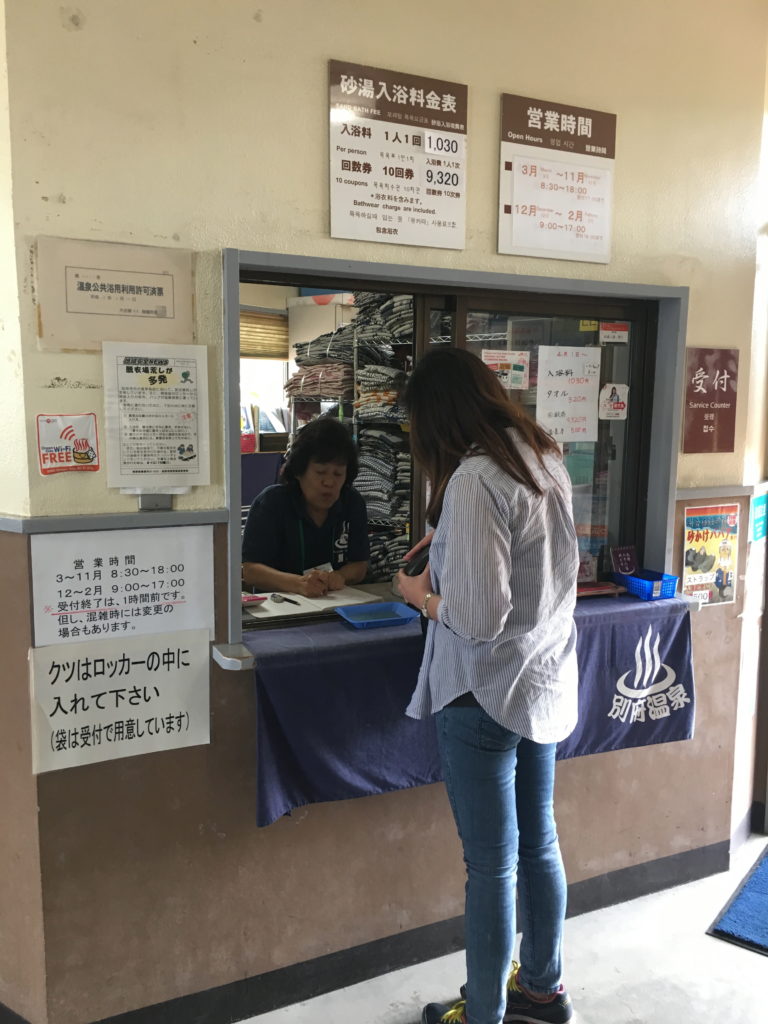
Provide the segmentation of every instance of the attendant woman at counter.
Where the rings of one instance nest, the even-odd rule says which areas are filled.
[[[315,597],[362,581],[366,574],[369,555],[366,508],[363,498],[352,486],[358,470],[357,451],[348,430],[337,420],[323,415],[300,430],[286,458],[279,483],[268,487],[257,496],[250,509],[243,536],[242,549],[242,581],[256,591],[274,591]]]

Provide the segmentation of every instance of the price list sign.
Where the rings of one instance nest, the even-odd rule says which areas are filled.
[[[501,123],[498,249],[500,253],[603,263],[610,262],[616,118],[613,114],[525,97],[505,94],[502,98]]]
[[[537,421],[560,443],[575,442],[596,442],[598,429],[598,392],[601,363],[601,350],[597,348],[569,348],[558,346],[540,346],[538,350],[538,376],[536,414]]]
[[[330,200],[332,237],[462,250],[465,243],[466,199],[467,87],[459,84],[333,60],[329,64],[330,90]]]

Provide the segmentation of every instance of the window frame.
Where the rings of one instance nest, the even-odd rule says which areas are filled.
[[[630,413],[627,422],[626,447],[637,470],[628,477],[622,476],[622,496],[619,535],[624,538],[635,538],[639,557],[644,565],[646,532],[647,490],[650,456],[650,434],[642,428],[653,405],[653,381],[656,357],[657,324],[656,303],[647,299],[605,300],[589,296],[545,295],[514,290],[506,293],[482,291],[458,296],[451,314],[454,318],[454,333],[452,344],[460,348],[467,348],[466,325],[469,311],[488,311],[535,317],[567,317],[611,322],[632,321],[632,335],[629,342],[630,379],[636,382],[632,387]],[[426,305],[424,329],[418,332],[416,358],[420,358],[429,348],[428,325],[429,312],[440,307],[434,302]],[[420,536],[424,528],[423,516],[419,514],[424,505],[423,499],[415,507],[413,522],[416,537]],[[413,492],[424,495],[424,485],[417,472]]]
[[[547,312],[539,315],[574,315],[570,310],[590,308],[593,320],[596,309],[604,319],[621,319],[620,311],[637,301],[648,311],[650,327],[656,325],[655,361],[647,380],[643,413],[650,404],[650,417],[636,417],[647,474],[643,539],[646,566],[670,571],[674,544],[673,529],[677,463],[680,441],[688,288],[436,268],[224,249],[223,258],[225,352],[225,489],[229,526],[228,540],[229,572],[228,643],[241,641],[240,574],[240,471],[239,454],[239,340],[240,282],[287,283],[301,287],[341,287],[345,290],[376,290],[414,294],[418,323],[429,324],[424,314],[440,296],[456,296],[455,343],[459,342],[466,318],[459,315],[459,308],[476,303],[480,294],[506,312],[517,299],[546,303]],[[416,340],[416,359],[425,342],[426,326]],[[414,487],[414,497],[424,488],[420,484]]]

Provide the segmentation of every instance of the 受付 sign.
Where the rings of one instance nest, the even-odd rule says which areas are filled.
[[[683,447],[683,453],[734,452],[739,350],[692,348],[686,351],[686,384]]]

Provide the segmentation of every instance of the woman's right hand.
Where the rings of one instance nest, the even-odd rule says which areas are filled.
[[[431,531],[423,538],[404,555],[404,560],[407,562],[419,551],[431,543],[434,531]]]

